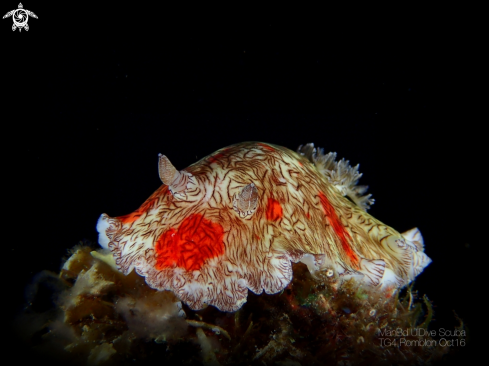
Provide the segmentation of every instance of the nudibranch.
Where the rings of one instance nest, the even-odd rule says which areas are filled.
[[[261,142],[244,142],[221,149],[179,172],[165,155],[159,155],[159,176],[163,183],[134,213],[114,218],[102,213],[98,221],[99,245],[110,250],[120,271],[128,275],[133,269],[144,278],[149,286],[158,290],[171,290],[192,309],[197,310],[211,304],[223,311],[236,311],[246,302],[248,289],[257,294],[275,294],[284,289],[292,279],[292,262],[304,262],[314,276],[319,274],[340,281],[351,277],[374,289],[399,288],[411,282],[432,260],[425,254],[422,236],[416,228],[402,234],[372,217],[366,211],[373,202],[370,195],[364,195],[366,187],[357,185],[361,174],[345,160],[336,161],[336,153],[326,153],[310,144],[302,146],[295,152],[283,147]]]

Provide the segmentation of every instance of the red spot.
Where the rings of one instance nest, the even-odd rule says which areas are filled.
[[[308,212],[306,212],[306,216],[309,220],[310,218],[310,213]]]
[[[283,217],[283,213],[282,208],[279,202],[279,201],[276,200],[272,198],[269,198],[268,201],[266,212],[266,216],[267,220],[272,221],[276,221]]]
[[[168,191],[168,186],[162,185],[159,189],[152,194],[137,210],[130,214],[118,217],[118,218],[123,224],[127,224],[132,223],[138,219],[147,211],[153,207],[158,200],[160,196],[165,196]]]
[[[302,161],[301,163],[299,160],[298,164],[302,167],[303,167]]]
[[[396,290],[397,290],[397,288],[393,286],[388,286],[385,290],[385,294],[386,298],[391,298]]]
[[[325,214],[330,224],[333,228],[335,232],[338,236],[340,240],[344,251],[354,264],[358,264],[359,259],[351,247],[349,241],[351,241],[351,237],[344,227],[341,223],[333,207],[323,192],[319,192],[319,197]]]
[[[261,239],[259,235],[255,234],[256,239],[259,240]]]
[[[218,161],[219,159],[219,158],[223,157],[223,154],[221,153],[219,153],[213,156],[209,157],[209,162],[213,163]]]
[[[258,143],[258,145],[259,145],[270,151],[274,151],[276,150],[272,147],[263,143]]]
[[[216,257],[224,253],[223,235],[224,233],[222,226],[204,218],[202,214],[192,214],[183,221],[178,229],[171,228],[162,234],[156,243],[155,248],[157,255],[157,262],[155,268],[159,270],[166,268],[178,267],[186,269],[188,271],[199,270],[207,259]]]

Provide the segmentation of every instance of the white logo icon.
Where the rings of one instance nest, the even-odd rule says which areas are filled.
[[[28,10],[23,9],[23,5],[19,2],[18,8],[9,12],[5,15],[4,14],[3,19],[12,16],[14,24],[13,23],[12,30],[15,31],[18,27],[19,33],[23,27],[27,32],[29,29],[29,27],[27,23],[28,21],[29,16],[30,16],[37,19],[38,17],[32,12]]]

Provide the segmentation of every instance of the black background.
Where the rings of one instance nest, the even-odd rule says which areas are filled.
[[[157,153],[167,154],[179,170],[224,146],[247,140],[270,142],[293,149],[310,141],[349,160],[352,165],[361,164],[362,182],[377,201],[369,213],[401,232],[417,226],[424,236],[427,254],[434,262],[417,278],[416,289],[435,303],[435,318],[431,329],[455,329],[454,311],[465,320],[473,334],[480,324],[484,278],[475,274],[487,241],[477,208],[485,206],[484,168],[475,161],[483,155],[483,116],[468,116],[477,102],[471,97],[475,56],[467,42],[467,28],[459,22],[461,15],[402,9],[337,10],[329,9],[276,9],[269,11],[242,3],[242,7],[209,9],[156,7],[149,3],[100,7],[87,4],[66,7],[31,1],[22,4],[40,18],[29,20],[30,31],[11,31],[12,18],[0,22],[2,89],[1,141],[3,162],[4,228],[3,254],[5,291],[2,302],[19,310],[24,302],[24,286],[42,269],[57,271],[68,248],[85,239],[96,241],[95,223],[102,211],[114,217],[132,212],[161,184],[157,172]],[[478,337],[472,334],[472,343],[452,359],[472,357]],[[2,15],[18,4],[2,2]]]

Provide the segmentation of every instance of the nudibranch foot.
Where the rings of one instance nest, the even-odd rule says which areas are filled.
[[[297,153],[283,147],[259,142],[245,142],[222,149],[179,172],[164,155],[159,155],[159,174],[163,184],[134,213],[115,218],[102,214],[97,225],[100,245],[111,251],[118,269],[126,275],[133,270],[145,278],[148,285],[157,290],[170,290],[195,311],[210,304],[223,311],[237,311],[246,301],[248,292],[274,294],[283,290],[292,280],[292,263],[304,262],[313,276],[340,284],[348,280],[357,281],[380,293],[407,285],[432,261],[424,254],[423,240],[419,230],[413,229],[402,234],[372,217],[366,211],[373,201],[370,195],[364,195],[367,187],[356,185],[361,176],[357,166],[352,167],[343,159],[337,162],[335,153],[326,154],[312,144],[300,146]]]

